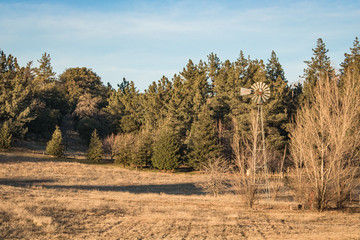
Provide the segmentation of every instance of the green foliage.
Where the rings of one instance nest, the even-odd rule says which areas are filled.
[[[221,147],[219,144],[219,140],[217,134],[216,127],[216,123],[212,117],[212,113],[209,109],[208,106],[204,105],[201,110],[196,121],[192,125],[190,136],[190,140],[188,145],[189,149],[189,165],[195,169],[199,170],[201,166],[205,163],[210,159],[219,157],[221,151]]]
[[[96,163],[101,163],[103,156],[103,146],[101,141],[97,133],[96,128],[92,133],[90,140],[89,148],[86,156],[89,161]]]
[[[0,97],[0,123],[7,122],[10,132],[16,137],[23,137],[28,130],[26,124],[36,118],[31,110],[34,108],[34,102],[32,98],[32,94],[31,83],[33,79],[33,74],[31,66],[31,62],[25,67],[20,68],[15,57],[10,55],[7,57],[0,49],[0,90],[1,88]]]
[[[167,106],[172,96],[172,91],[173,89],[172,84],[167,78],[163,76],[157,83],[153,82],[145,92],[144,97],[142,101],[146,103],[144,106],[144,124],[146,125],[147,129],[156,130],[159,126],[165,119],[167,115],[168,111]]]
[[[53,83],[55,83],[55,77],[56,73],[52,71],[54,70],[53,69],[51,65],[51,59],[50,55],[45,52],[42,56],[42,58],[37,62],[41,65],[40,66],[36,68],[34,68],[35,75],[36,75],[32,83],[35,89],[35,91],[40,91],[49,87],[53,86]]]
[[[163,170],[173,170],[179,166],[180,157],[179,152],[180,148],[179,139],[175,133],[171,132],[165,128],[160,133],[155,142],[153,155],[151,160],[154,167]]]
[[[105,87],[102,83],[100,77],[96,73],[89,69],[84,67],[82,68],[69,68],[64,71],[59,77],[61,87],[70,105],[71,111],[74,111],[80,97],[88,92],[92,97],[100,96],[105,98],[107,94],[107,91]]]
[[[353,47],[351,48],[350,49],[350,53],[345,53],[345,57],[344,61],[341,65],[342,69],[341,70],[342,75],[349,75],[354,72],[358,74],[360,73],[360,44],[358,38],[359,37],[356,37],[353,43]]]
[[[1,128],[0,131],[0,149],[10,149],[11,147],[11,142],[12,136],[9,129],[7,122],[5,122]]]
[[[143,116],[142,111],[144,103],[141,96],[136,88],[134,82],[129,82],[124,79],[122,84],[119,87],[118,91],[113,91],[108,100],[109,103],[105,110],[109,113],[112,120],[113,128],[117,130],[117,132],[126,133],[135,132],[139,130],[142,124],[143,120]]]
[[[66,100],[63,94],[58,90],[56,86],[54,86],[35,92],[34,99],[35,103],[32,111],[36,117],[35,119],[25,125],[29,128],[29,134],[35,134],[36,136],[40,136],[44,138],[49,138],[54,130],[56,125],[60,125],[63,117],[68,111],[68,105]]]
[[[58,126],[56,126],[54,133],[53,132],[52,138],[47,144],[46,150],[47,154],[54,155],[52,156],[58,157],[62,157],[64,154],[64,146],[62,142],[62,135],[60,130]]]
[[[263,106],[265,122],[266,145],[273,151],[282,155],[283,151],[289,140],[288,128],[290,120],[296,113],[299,105],[305,101],[311,102],[312,89],[320,77],[327,75],[331,78],[334,71],[330,64],[330,59],[327,55],[328,51],[322,39],[318,39],[311,59],[304,62],[308,65],[304,72],[304,87],[291,88],[286,80],[284,71],[274,50],[266,64],[262,60],[247,58],[242,51],[236,61],[221,61],[216,54],[210,53],[205,63],[201,60],[196,64],[190,59],[181,72],[170,79],[164,77],[153,83],[142,94],[137,90],[134,83],[124,78],[116,91],[109,85],[105,87],[96,73],[87,68],[68,68],[57,78],[52,68],[50,54],[44,53],[35,68],[30,63],[25,67],[19,66],[15,57],[6,55],[0,50],[0,127],[6,123],[13,138],[40,136],[48,139],[56,125],[60,124],[65,114],[73,114],[76,128],[82,138],[89,142],[91,133],[96,129],[101,138],[115,132],[123,140],[115,144],[115,160],[118,164],[141,166],[153,164],[156,168],[173,169],[181,163],[188,163],[195,168],[206,159],[220,155],[227,159],[232,159],[231,142],[235,133],[245,138],[250,136],[250,111],[256,107],[249,97],[240,96],[239,91],[241,87],[250,88],[254,82],[264,82],[271,87],[271,97]],[[342,76],[360,72],[360,45],[357,37],[345,57],[341,71]],[[170,129],[172,134],[160,134],[154,140],[152,135],[157,132],[163,132]]]
[[[78,122],[77,126],[77,130],[81,138],[85,140],[85,141],[89,143],[90,142],[91,134],[93,131],[99,128],[100,128],[100,123],[94,119],[87,117],[85,117]]]
[[[325,44],[321,38],[319,38],[315,49],[313,49],[313,57],[308,61],[303,61],[307,64],[307,68],[304,71],[303,79],[305,80],[303,86],[303,94],[301,98],[301,102],[303,103],[312,101],[313,90],[315,87],[320,77],[325,77],[327,76],[331,78],[333,73],[334,73],[334,69],[331,67],[331,63],[330,58],[327,54],[329,50],[327,49]]]
[[[135,139],[133,147],[131,148],[132,154],[132,159],[131,163],[137,167],[148,166],[151,164],[151,159],[153,152],[152,146],[153,144],[153,140],[150,132],[146,131],[141,131],[143,132],[138,133]]]

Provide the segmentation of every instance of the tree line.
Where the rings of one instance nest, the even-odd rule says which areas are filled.
[[[103,141],[104,149],[111,157],[115,163],[140,167],[147,166],[169,170],[185,165],[197,170],[209,159],[221,156],[231,162],[235,158],[232,146],[234,139],[248,139],[251,134],[250,113],[255,106],[251,99],[240,95],[240,87],[250,88],[253,83],[261,81],[269,85],[271,89],[271,97],[264,107],[264,113],[266,121],[266,145],[275,157],[270,167],[274,172],[278,167],[278,158],[288,151],[291,135],[292,124],[300,107],[312,101],[315,86],[322,74],[332,77],[337,74],[331,65],[326,46],[322,39],[318,39],[311,60],[304,61],[307,65],[303,75],[304,83],[290,86],[277,56],[274,50],[266,61],[248,57],[241,51],[238,58],[233,62],[229,60],[221,61],[215,53],[208,54],[206,61],[201,60],[196,64],[190,59],[183,70],[169,79],[165,76],[154,82],[142,93],[136,88],[134,82],[124,79],[114,88],[110,84],[104,85],[100,77],[91,69],[84,67],[69,68],[57,77],[52,67],[50,55],[44,52],[36,67],[31,61],[25,66],[19,66],[15,57],[0,50],[0,106],[1,148],[9,147],[12,139],[50,139],[56,127],[60,125],[65,115],[71,115],[75,121],[75,129],[85,141],[89,142],[94,129]],[[340,77],[359,68],[360,45],[357,37],[341,65]],[[289,158],[285,165],[294,164]]]

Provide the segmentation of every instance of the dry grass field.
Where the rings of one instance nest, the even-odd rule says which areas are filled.
[[[21,153],[13,151],[0,154],[0,239],[360,239],[360,213],[356,211],[329,211],[321,213],[305,210],[290,210],[296,203],[283,200],[286,196],[275,202],[258,202],[254,210],[247,210],[237,196],[229,194],[215,198],[205,194],[197,187],[197,183],[204,181],[204,176],[198,174],[149,172],[129,170],[110,165],[92,165],[76,162],[56,161],[36,153]]]

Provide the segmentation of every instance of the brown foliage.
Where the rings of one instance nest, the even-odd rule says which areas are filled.
[[[303,201],[309,200],[307,196],[311,196],[314,200],[314,206],[321,211],[331,204],[335,204],[339,209],[348,198],[350,193],[357,186],[356,176],[359,170],[359,159],[360,137],[359,121],[360,105],[360,81],[359,76],[352,75],[341,79],[325,77],[320,78],[313,92],[313,102],[305,104],[300,110],[296,118],[296,123],[291,132],[291,153],[295,167],[294,187],[299,197]]]

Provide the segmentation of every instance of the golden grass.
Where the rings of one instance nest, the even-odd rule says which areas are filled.
[[[360,214],[331,211],[320,213],[315,212],[289,210],[296,203],[290,202],[271,202],[271,208],[263,200],[252,210],[246,210],[236,195],[227,194],[216,198],[203,194],[195,185],[205,179],[201,174],[179,174],[133,171],[110,166],[81,164],[77,162],[57,162],[37,154],[0,153],[0,239],[360,239]]]

